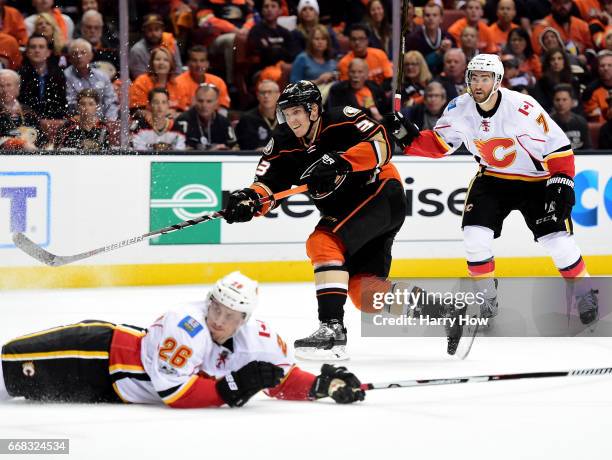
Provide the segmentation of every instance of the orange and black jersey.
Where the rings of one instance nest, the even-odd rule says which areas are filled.
[[[332,216],[341,214],[353,208],[371,193],[371,188],[366,186],[386,177],[396,177],[399,181],[399,176],[394,166],[390,163],[392,148],[385,130],[383,126],[370,118],[360,110],[349,106],[333,108],[324,113],[318,126],[312,144],[308,145],[303,138],[297,138],[286,124],[281,125],[275,129],[256,170],[255,181],[251,187],[261,195],[266,196],[306,182],[304,176],[308,169],[326,153],[337,152],[351,164],[352,172],[337,182],[337,188],[333,193],[318,197],[314,196],[315,205],[325,215]],[[262,214],[266,213],[271,207],[267,206],[262,210]]]

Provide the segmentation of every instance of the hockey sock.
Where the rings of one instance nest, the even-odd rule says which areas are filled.
[[[323,322],[328,322],[332,320],[336,320],[342,323],[344,314],[344,305],[347,299],[349,275],[344,265],[321,265],[315,267],[315,281],[319,320]]]
[[[571,279],[589,276],[584,262],[579,249],[576,243],[574,236],[566,232],[556,232],[539,238],[538,241],[546,250],[552,258],[555,265],[564,279]]]

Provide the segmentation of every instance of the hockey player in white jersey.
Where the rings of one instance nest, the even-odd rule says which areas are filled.
[[[505,69],[497,55],[479,54],[469,62],[465,77],[468,93],[451,100],[433,129],[420,131],[396,113],[389,129],[405,154],[435,158],[450,155],[463,144],[473,155],[479,166],[478,171],[469,186],[465,203],[462,224],[469,276],[482,279],[489,296],[480,314],[488,318],[497,314],[496,284],[494,280],[495,265],[492,244],[494,239],[500,236],[504,220],[512,210],[519,210],[537,242],[549,253],[561,275],[568,280],[583,324],[592,324],[598,319],[597,291],[590,289],[588,282],[578,282],[579,278],[588,276],[586,267],[573,235],[570,213],[575,202],[574,191],[574,155],[566,135],[533,97],[500,87]]]
[[[291,351],[280,336],[265,323],[250,317],[258,302],[258,283],[237,272],[233,272],[217,282],[204,301],[169,311],[153,323],[147,330],[136,327],[91,320],[23,336],[6,343],[2,348],[0,374],[0,400],[19,396],[35,400],[161,404],[176,408],[192,408],[228,405],[232,407],[242,406],[253,396],[262,390],[272,397],[289,400],[312,400],[329,397],[340,403],[350,403],[364,399],[365,394],[358,379],[343,367],[323,365],[320,376],[316,376],[296,366]]]

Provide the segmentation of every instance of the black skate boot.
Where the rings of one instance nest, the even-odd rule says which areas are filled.
[[[346,328],[337,320],[332,320],[327,322],[320,322],[319,328],[312,334],[305,338],[299,339],[294,342],[295,353],[296,357],[303,359],[321,359],[342,360],[349,359],[345,349],[347,342]]]
[[[585,325],[591,326],[592,331],[598,319],[598,300],[597,296],[599,291],[591,288],[588,292],[576,297],[577,308],[579,313],[580,321]]]
[[[445,330],[447,338],[447,353],[450,355],[455,355],[459,346],[463,333],[463,326],[460,321],[460,317],[466,314],[466,308],[458,309],[451,305],[445,316],[445,319],[450,320],[454,320],[452,324],[449,322],[445,323]]]

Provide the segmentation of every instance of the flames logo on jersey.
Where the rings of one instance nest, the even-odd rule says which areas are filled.
[[[487,140],[483,140],[475,139],[474,143],[478,150],[481,157],[485,160],[488,165],[499,168],[506,168],[513,164],[517,155],[515,148],[514,140],[509,138],[492,138]]]

